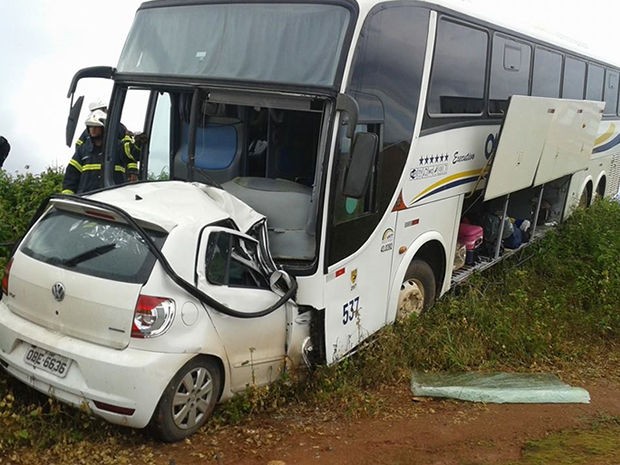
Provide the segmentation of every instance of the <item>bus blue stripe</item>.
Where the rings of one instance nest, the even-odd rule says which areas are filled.
[[[608,142],[593,149],[593,154],[602,152],[608,150],[617,145],[620,144],[620,134],[618,134],[618,135]]]
[[[457,180],[447,184],[441,186],[417,199],[416,202],[438,193],[457,186],[477,181],[479,177],[475,176],[473,177],[465,178]]]

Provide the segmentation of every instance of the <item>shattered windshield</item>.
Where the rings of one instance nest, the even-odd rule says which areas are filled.
[[[257,3],[235,4],[217,4],[189,5],[140,9],[137,13],[117,66],[118,72],[184,76],[324,86],[334,86],[351,12],[342,6],[323,4],[261,4]]]
[[[127,225],[65,211],[55,208],[39,222],[27,237],[20,249],[25,254],[37,260],[53,265],[90,275],[113,280],[134,283],[145,283],[156,259],[138,232]],[[165,238],[164,234],[149,230],[149,235],[160,247]]]

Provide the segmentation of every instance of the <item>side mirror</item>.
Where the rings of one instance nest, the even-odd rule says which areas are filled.
[[[374,165],[374,161],[378,146],[378,136],[373,133],[364,132],[355,134],[353,141],[348,169],[344,180],[343,193],[345,196],[358,199],[364,197],[366,193]]]
[[[286,271],[282,270],[275,270],[271,275],[269,281],[270,287],[273,292],[280,294],[289,290],[292,286],[292,279]]]
[[[74,104],[70,108],[69,115],[67,120],[66,131],[66,146],[71,147],[76,128],[78,123],[78,119],[80,114],[83,103],[84,97],[80,96]]]

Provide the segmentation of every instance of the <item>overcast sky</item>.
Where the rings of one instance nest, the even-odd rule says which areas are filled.
[[[141,2],[137,0],[0,0],[0,134],[6,137],[13,147],[4,167],[9,172],[24,172],[27,165],[30,171],[36,173],[50,166],[65,166],[73,151],[64,144],[66,119],[70,102],[65,96],[73,74],[80,68],[99,65],[115,66],[136,10]],[[571,0],[452,0],[460,1],[493,17],[506,18],[537,28],[559,33],[566,38],[586,46],[608,61],[620,65],[620,48],[618,38],[618,18],[620,14],[620,2],[616,0],[591,0],[586,2]],[[77,95],[85,94],[85,109],[89,102],[99,99],[108,100],[111,87],[93,83],[99,80],[83,80]],[[76,133],[80,132],[81,122]]]

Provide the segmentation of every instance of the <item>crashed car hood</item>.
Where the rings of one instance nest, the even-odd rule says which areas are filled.
[[[262,221],[265,217],[234,196],[219,188],[199,183],[192,183],[180,181],[156,182],[131,184],[93,194],[86,197],[121,208],[133,217],[140,220],[157,225],[169,232],[176,227],[185,223],[196,223],[209,224],[231,218],[240,230],[246,234],[258,221]]]

